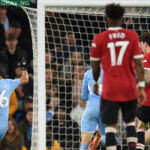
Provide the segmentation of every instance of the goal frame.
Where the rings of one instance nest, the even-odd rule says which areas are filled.
[[[137,1],[138,0],[70,0],[72,1],[68,0],[38,0],[38,4],[37,11],[38,9],[37,18],[37,41],[38,61],[38,117],[39,123],[38,121],[39,140],[39,144],[38,142],[39,148],[41,150],[45,150],[46,148],[46,105],[45,101],[46,97],[45,76],[45,8],[46,6],[53,7],[99,7],[103,7],[109,3],[118,3],[125,7],[150,7],[150,1],[148,0],[146,0],[138,1],[138,4]]]

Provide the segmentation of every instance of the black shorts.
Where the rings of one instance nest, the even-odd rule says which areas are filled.
[[[146,106],[142,106],[138,108],[137,112],[137,116],[139,119],[140,120],[143,122],[148,123],[146,122],[150,122],[150,107]]]
[[[106,100],[102,98],[101,101],[101,118],[102,122],[106,124],[107,125],[117,124],[118,120],[118,112],[121,107],[123,118],[123,120],[126,122],[124,123],[128,123],[134,120],[135,118],[137,106],[137,100],[134,100],[126,102],[114,102],[107,100]]]

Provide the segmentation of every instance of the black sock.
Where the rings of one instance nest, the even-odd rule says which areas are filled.
[[[144,150],[145,144],[145,132],[141,130],[137,132],[138,141],[137,146],[137,150]]]
[[[106,144],[107,148],[109,146],[116,146],[117,143],[115,138],[115,134],[111,132],[107,132],[109,133],[106,133]]]
[[[137,137],[136,134],[135,126],[128,126],[126,127],[127,135],[128,149],[131,150],[136,150]]]

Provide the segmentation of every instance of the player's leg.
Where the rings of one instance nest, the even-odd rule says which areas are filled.
[[[102,135],[102,138],[100,142],[100,146],[103,147],[105,146],[106,142],[105,143],[106,139],[105,130],[106,125],[105,124],[101,122],[101,114],[99,113],[98,121],[99,131]]]
[[[136,149],[137,137],[135,126],[135,117],[137,105],[137,100],[131,100],[133,101],[125,102],[121,103],[121,105],[123,116],[123,120],[125,121],[126,125],[127,141],[128,145],[128,149],[130,150],[134,150]]]
[[[95,106],[95,108],[93,107],[87,107],[84,112],[82,117],[81,126],[81,145],[80,150],[87,150],[88,148],[89,143],[90,143],[93,136],[94,131],[95,133],[97,122],[97,110]]]
[[[147,128],[147,122],[149,122],[150,120],[150,114],[149,116],[150,111],[150,107],[142,106],[143,107],[139,107],[137,111],[138,122],[137,123],[137,135],[138,139],[137,150],[142,149],[144,149],[145,145],[145,132]]]
[[[145,146],[145,131],[147,127],[147,123],[141,122],[143,121],[138,120],[137,123],[137,135],[138,141],[136,147],[137,150],[144,150]]]
[[[82,132],[81,135],[81,139],[82,137],[81,143],[80,150],[87,150],[88,148],[89,143],[90,143],[93,136],[93,133]]]
[[[101,103],[101,118],[103,123],[106,124],[105,132],[106,136],[106,149],[109,150],[115,150],[117,149],[116,144],[117,146],[116,137],[117,130],[116,128],[118,117],[118,112],[120,107],[119,103],[106,100],[102,98]]]
[[[150,143],[150,129],[148,129],[145,133],[145,142],[146,144]]]
[[[98,117],[97,122],[99,129],[100,130],[96,132],[95,136],[92,141],[89,145],[89,146],[92,150],[95,149],[100,145],[102,147],[106,146],[105,145],[105,126],[101,121],[100,112],[98,116],[97,119]]]

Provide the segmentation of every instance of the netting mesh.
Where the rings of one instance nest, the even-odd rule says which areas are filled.
[[[45,60],[46,76],[46,104],[47,116],[46,120],[47,128],[47,147],[51,148],[56,146],[66,150],[79,149],[80,143],[80,132],[81,118],[86,104],[80,99],[83,76],[84,72],[90,68],[90,62],[89,57],[91,44],[94,34],[104,31],[107,27],[104,14],[104,8],[82,8],[56,7],[58,8],[50,7],[46,7],[45,16],[45,52],[46,56]],[[144,32],[150,31],[150,8],[127,8],[122,27],[135,30],[140,36]],[[36,29],[36,11],[26,8],[25,10],[27,13],[30,21],[32,32],[32,39],[34,39],[34,82],[34,121],[33,126],[32,149],[34,150],[38,149],[38,145],[37,141],[38,135],[38,131],[37,124],[38,126],[37,113],[37,105],[38,101],[37,97],[37,85],[38,81],[36,77],[37,73],[37,57],[36,40],[37,36]],[[122,121],[121,115],[119,121],[118,126],[118,136],[120,140],[120,145],[123,146],[125,135],[124,125]]]
[[[38,75],[37,77],[38,72],[37,59],[38,59],[37,54],[38,56],[37,49],[37,11],[36,9],[26,8],[22,7],[22,8],[26,13],[28,17],[30,24],[32,40],[33,57],[33,63],[34,69],[33,73],[34,79],[34,86],[33,90],[34,88],[33,95],[34,98],[33,103],[33,119],[32,126],[33,124],[32,135],[32,141],[31,150],[37,150],[39,149],[38,144],[39,140],[38,139],[39,134],[38,129],[38,93],[37,95],[38,89]]]

